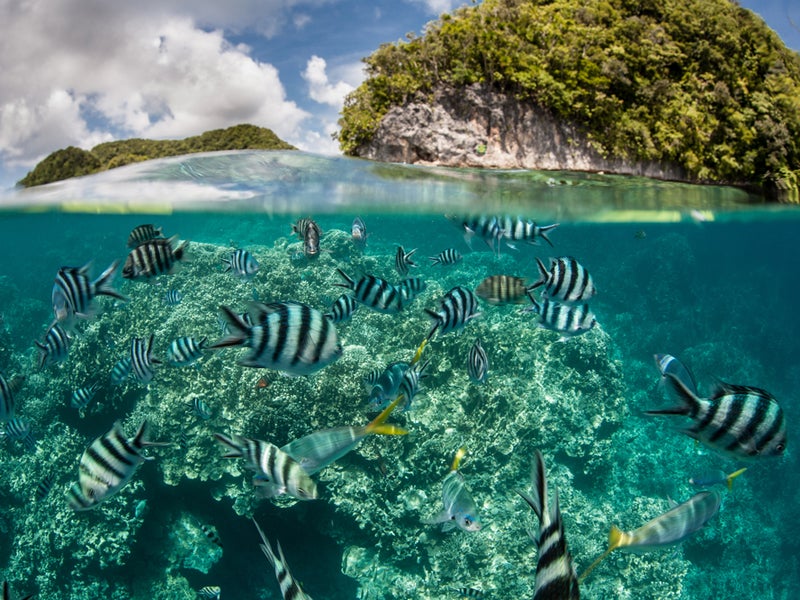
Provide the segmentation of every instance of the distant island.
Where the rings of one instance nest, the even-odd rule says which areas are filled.
[[[296,148],[280,139],[269,129],[247,124],[241,124],[229,128],[213,130],[180,140],[150,140],[138,138],[102,143],[89,150],[84,150],[73,146],[53,152],[35,166],[18,184],[25,187],[40,185],[77,176],[86,175],[136,162],[186,154],[212,151],[254,149],[279,150],[295,150]]]
[[[475,6],[463,7],[427,25],[423,36],[383,45],[365,60],[368,78],[346,98],[337,138],[344,154],[394,162],[503,168],[538,168],[596,170],[647,175],[687,181],[757,186],[769,196],[797,203],[800,178],[800,54],[788,49],[757,15],[730,0],[622,1],[585,2],[576,0],[486,0]]]

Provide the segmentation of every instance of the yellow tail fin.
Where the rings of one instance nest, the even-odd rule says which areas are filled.
[[[460,447],[456,453],[451,467],[451,471],[457,471],[460,464],[467,451],[465,447]]]
[[[415,364],[419,361],[426,346],[429,340],[426,338],[421,343],[416,351],[414,356],[410,362],[409,366],[413,366]]]
[[[384,423],[394,409],[398,406],[399,402],[405,397],[401,394],[388,406],[372,421],[367,425],[364,430],[366,434],[399,435],[403,435],[409,433],[405,429],[389,424]]]
[[[624,541],[625,533],[615,526],[612,527],[609,533],[609,542],[608,549],[593,562],[578,578],[580,584],[613,550],[621,546],[626,545]]]
[[[732,490],[733,481],[734,479],[745,472],[748,468],[742,468],[726,476],[726,481],[728,490]]]

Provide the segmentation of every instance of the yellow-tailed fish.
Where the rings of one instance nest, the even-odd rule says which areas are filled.
[[[461,461],[467,452],[463,446],[457,451],[450,470],[443,482],[443,498],[444,510],[436,517],[425,522],[429,524],[443,523],[443,531],[448,531],[456,527],[472,532],[481,530],[481,523],[477,511],[477,507],[471,494],[466,485],[464,478],[458,470]]]
[[[342,426],[315,432],[293,441],[280,449],[293,458],[310,476],[334,462],[354,449],[369,434],[390,435],[405,435],[409,431],[394,425],[384,423],[404,396],[400,395],[385,408],[375,419],[365,426]]]
[[[725,472],[719,469],[705,472],[696,475],[689,479],[689,483],[697,487],[707,488],[717,485],[725,485],[729,490],[732,489],[733,480],[745,472],[748,468],[742,468],[726,475]]]
[[[418,362],[421,358],[424,350],[429,340],[426,338],[421,343],[417,349],[414,356],[410,362],[410,366],[412,366]]]

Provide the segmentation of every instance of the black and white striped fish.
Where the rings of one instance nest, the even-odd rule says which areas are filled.
[[[494,305],[514,304],[524,302],[526,298],[526,287],[524,278],[507,275],[492,275],[482,280],[475,290],[476,295],[487,302]]]
[[[164,297],[164,302],[169,306],[176,306],[180,304],[183,298],[182,293],[178,290],[172,289],[167,291]]]
[[[85,386],[73,391],[71,398],[71,407],[80,410],[85,409],[94,397],[101,386],[99,382],[95,382],[88,386]]]
[[[348,294],[341,294],[331,305],[328,311],[325,315],[331,322],[336,323],[342,322],[350,319],[358,307],[358,304],[352,296]]]
[[[477,236],[484,240],[489,247],[495,254],[499,254],[501,240],[503,239],[504,233],[497,217],[493,216],[482,215],[475,217],[469,217],[447,216],[448,219],[462,229],[465,233],[465,241],[471,248],[471,240],[473,236]]]
[[[694,394],[698,395],[697,386],[694,377],[689,369],[679,360],[675,357],[668,354],[655,354],[654,358],[657,367],[662,376],[661,383],[666,385],[666,377],[668,373],[672,373],[683,383],[686,388]]]
[[[297,462],[275,445],[265,441],[236,435],[229,437],[219,433],[214,433],[215,437],[219,443],[228,448],[228,452],[222,458],[243,458],[247,468],[256,471],[257,475],[254,479],[254,485],[261,486],[264,497],[272,497],[287,494],[299,500],[312,500],[318,497],[316,484]]]
[[[191,365],[200,358],[207,343],[207,338],[205,337],[198,341],[189,336],[183,336],[172,341],[167,350],[167,359],[168,363],[174,366],[187,366]]]
[[[122,270],[123,277],[128,279],[151,278],[163,274],[171,273],[178,262],[184,259],[188,241],[182,242],[177,248],[173,248],[173,244],[178,238],[174,236],[168,239],[156,239],[145,242],[130,251]]]
[[[417,250],[416,248],[406,252],[402,246],[398,246],[395,256],[395,268],[400,275],[403,276],[408,275],[410,268],[419,267],[411,258]]]
[[[462,597],[469,598],[474,598],[479,599],[484,598],[484,593],[480,590],[473,588],[461,587],[463,588],[450,588],[450,591],[454,592]]]
[[[14,417],[15,411],[15,397],[25,380],[25,377],[17,375],[12,377],[8,380],[0,373],[0,422],[4,422]]]
[[[47,365],[57,363],[66,359],[71,340],[65,329],[56,323],[48,329],[44,342],[34,341],[40,352],[39,365],[40,369]]]
[[[53,485],[55,481],[55,472],[50,472],[38,483],[34,494],[34,498],[36,501],[40,501],[44,500],[51,490]]]
[[[340,269],[336,269],[340,276],[344,279],[345,283],[333,284],[352,290],[356,300],[368,307],[379,312],[388,313],[395,313],[404,309],[404,298],[399,288],[380,278],[370,275],[364,275],[356,282]]]
[[[26,420],[20,417],[13,417],[6,422],[3,431],[6,437],[13,441],[21,441],[27,450],[31,452],[36,452],[36,442],[33,436],[30,423]]]
[[[434,321],[433,325],[427,336],[428,341],[437,331],[442,334],[461,329],[472,319],[479,315],[477,298],[471,290],[462,286],[456,286],[447,292],[441,302],[441,309],[437,312],[428,309],[424,309]]]
[[[258,523],[253,519],[255,525],[261,538],[262,542],[260,546],[263,552],[270,564],[273,568],[284,600],[312,600],[311,597],[304,593],[302,589],[291,573],[285,558],[279,540],[277,544],[278,555],[275,554],[268,539]]]
[[[303,253],[307,259],[314,259],[319,255],[320,249],[320,238],[322,233],[317,223],[312,218],[300,218],[292,227],[293,230],[303,242]]]
[[[403,279],[396,287],[400,290],[404,306],[410,303],[420,294],[426,289],[427,285],[425,281],[417,277]]]
[[[212,415],[212,411],[209,405],[202,399],[198,397],[194,397],[192,400],[192,411],[195,415],[204,420],[210,419]]]
[[[203,600],[220,600],[221,596],[221,588],[218,586],[205,586],[198,591],[199,597]]]
[[[304,239],[309,228],[319,228],[315,221],[309,217],[299,218],[292,226],[292,232],[295,233],[300,240]]]
[[[453,248],[447,248],[441,252],[436,256],[429,257],[432,265],[452,265],[461,261],[463,257],[459,251]]]
[[[379,412],[385,409],[397,396],[404,377],[410,366],[409,363],[402,361],[391,362],[384,370],[377,370],[369,374],[366,381],[373,380],[372,385],[368,399],[368,407],[370,412]]]
[[[551,258],[549,271],[545,266],[537,256],[536,259],[540,278],[527,289],[532,290],[544,285],[542,295],[559,302],[566,303],[580,303],[588,301],[597,293],[591,276],[586,268],[573,257],[565,257]]]
[[[533,600],[578,600],[580,596],[577,575],[570,552],[567,546],[564,528],[559,506],[557,492],[551,505],[549,501],[544,462],[541,453],[537,450],[534,457],[531,475],[534,495],[517,490],[518,494],[527,502],[539,520],[539,529],[537,534],[530,534],[538,549],[538,557]]]
[[[467,361],[467,370],[470,380],[476,383],[485,383],[488,376],[489,364],[488,357],[481,344],[480,339],[476,339],[468,354]]]
[[[151,335],[146,345],[144,338],[132,338],[131,345],[131,366],[134,376],[142,383],[147,383],[152,380],[154,373],[154,365],[162,362],[152,357],[152,350],[154,335]]]
[[[209,525],[205,524],[201,524],[200,527],[201,530],[207,539],[213,544],[223,549],[223,545],[220,538],[218,533],[215,528]]]
[[[243,278],[251,278],[259,271],[259,264],[249,251],[242,249],[236,249],[231,253],[229,258],[223,258],[222,261],[227,265],[223,271],[226,272],[231,271],[235,276]]]
[[[134,228],[129,235],[127,245],[130,248],[134,248],[143,243],[156,239],[163,238],[162,227],[156,227],[151,224],[142,224]]]
[[[417,362],[412,365],[404,372],[399,388],[399,394],[403,396],[402,404],[403,410],[409,410],[414,399],[420,390],[421,382],[427,375],[427,369],[430,363],[429,359],[421,363]]]
[[[544,240],[552,247],[553,245],[547,233],[560,225],[558,223],[546,226],[539,226],[533,221],[519,217],[514,218],[507,215],[497,217],[498,226],[503,233],[503,237],[508,245],[514,247],[510,242],[519,241],[523,241],[530,244],[538,245],[540,238]]]
[[[667,387],[677,397],[679,404],[673,407],[644,411],[649,415],[678,415],[688,417],[692,422],[691,426],[681,430],[685,434],[728,456],[740,459],[755,459],[781,456],[785,452],[787,439],[784,412],[772,394],[760,388],[720,382],[710,398],[699,398],[675,373],[666,373],[665,380]]]
[[[143,421],[133,438],[127,438],[119,421],[116,421],[111,429],[94,440],[81,456],[79,464],[79,480],[68,490],[67,499],[70,507],[77,511],[92,509],[118,492],[129,482],[139,465],[150,458],[142,454],[143,447],[150,445],[163,445],[146,440],[149,428],[147,421]]]
[[[250,308],[255,326],[248,325],[226,306],[219,307],[233,332],[213,344],[209,348],[240,346],[250,347],[250,352],[238,362],[245,366],[276,369],[292,375],[309,375],[338,360],[343,351],[335,325],[319,311],[299,302],[283,302],[268,304],[253,303]]]
[[[561,340],[586,333],[596,325],[596,319],[588,304],[564,304],[553,301],[545,297],[539,303],[530,294],[529,296],[534,305],[529,310],[539,315],[539,326],[562,334]]]
[[[128,301],[126,297],[109,286],[119,262],[115,261],[95,280],[91,281],[88,274],[91,263],[79,268],[75,267],[61,267],[57,273],[52,292],[52,303],[56,323],[65,322],[69,323],[73,317],[88,318],[92,315],[91,302],[98,295],[110,296],[122,301]]]
[[[110,375],[110,378],[113,385],[121,385],[127,379],[131,372],[132,366],[132,356],[125,356],[117,361],[112,368]]]

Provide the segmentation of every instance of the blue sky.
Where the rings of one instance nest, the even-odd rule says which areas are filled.
[[[100,142],[130,137],[179,138],[245,121],[271,128],[284,139],[307,151],[337,153],[336,144],[331,139],[344,95],[358,85],[363,76],[360,61],[382,43],[401,39],[409,32],[420,33],[427,22],[463,3],[456,0],[373,0],[369,3],[350,0],[226,0],[54,0],[42,1],[0,0],[0,20],[4,25],[0,43],[0,189],[9,187],[51,151],[71,145],[89,148]],[[794,49],[800,52],[800,3],[795,0],[742,0],[740,4],[757,12]]]

